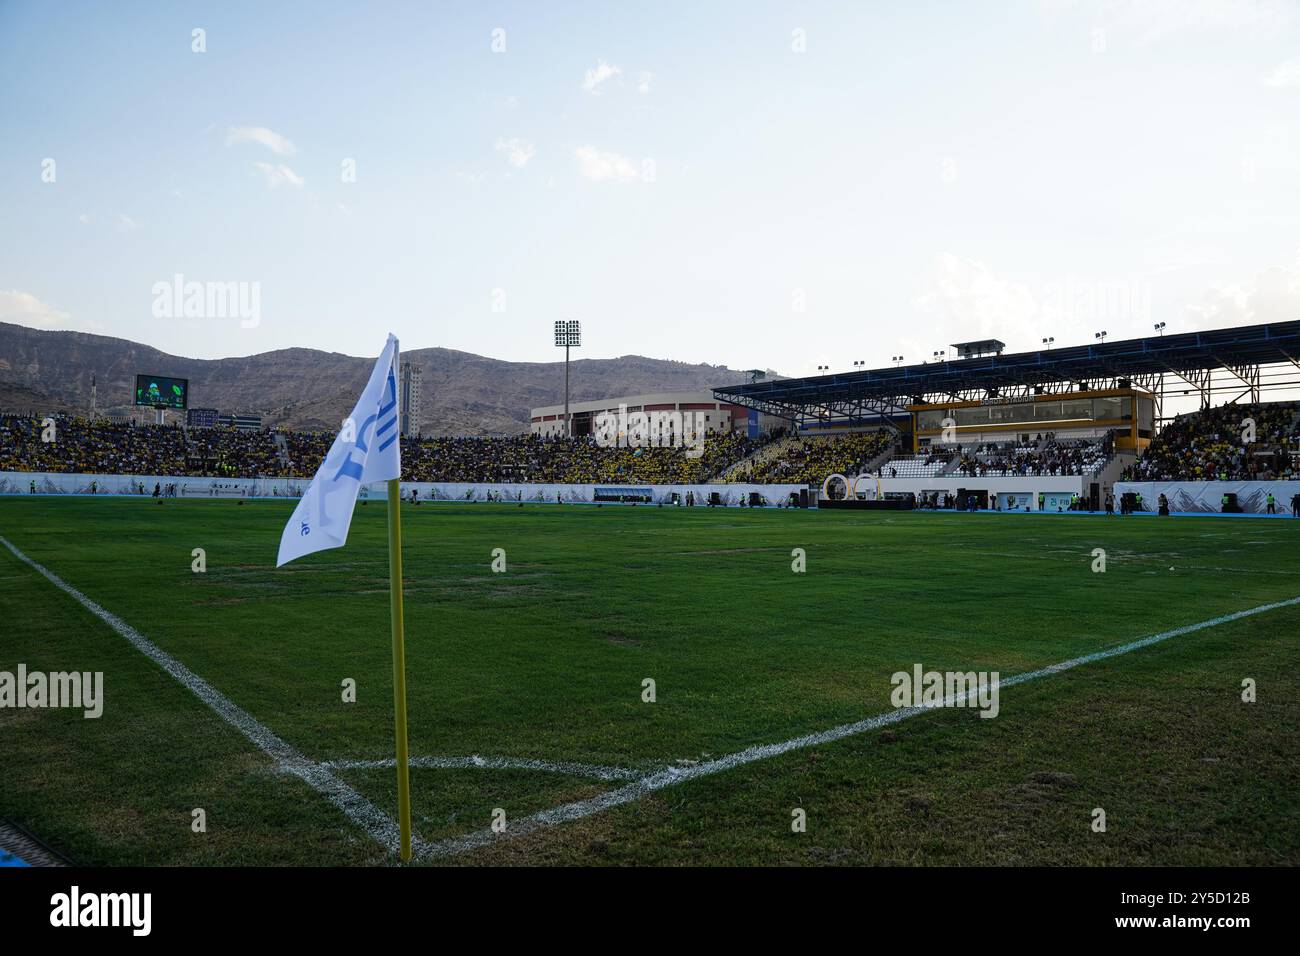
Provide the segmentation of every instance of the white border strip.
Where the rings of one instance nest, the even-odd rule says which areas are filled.
[[[608,780],[633,780],[641,778],[644,774],[634,769],[570,762],[553,762],[528,758],[488,757],[474,755],[466,757],[431,756],[409,758],[409,765],[414,768],[437,769],[525,770]],[[342,759],[322,762],[321,767],[342,770],[396,768],[396,758],[375,759]]]
[[[397,853],[399,845],[399,832],[395,821],[321,764],[310,760],[172,656],[164,651],[122,620],[24,554],[1,535],[0,541],[15,557],[35,570],[109,626],[237,729],[250,741],[272,758],[279,770],[297,776],[328,799],[350,819],[391,852]]]
[[[932,707],[909,707],[886,712],[852,723],[777,743],[757,746],[691,767],[665,769],[593,798],[563,805],[528,816],[510,824],[508,830],[500,834],[488,829],[426,845],[421,855],[427,858],[453,856],[505,839],[522,836],[561,823],[580,819],[639,799],[655,791],[811,746],[821,745],[893,724],[938,708]],[[1132,642],[1078,657],[999,681],[1001,687],[1011,686],[1049,676],[1092,662],[1129,653],[1170,639],[1277,609],[1300,604],[1300,596],[1290,599],[1263,605],[1152,635]],[[950,706],[956,698],[951,696],[943,703]],[[973,690],[964,696],[968,699],[977,692]]]

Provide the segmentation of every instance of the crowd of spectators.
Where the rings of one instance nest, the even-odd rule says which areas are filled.
[[[0,470],[188,476],[312,478],[336,437],[333,433],[142,425],[56,417],[50,441],[42,440],[43,420],[24,416],[0,416]],[[437,482],[612,483],[674,484],[707,482],[760,448],[768,439],[750,439],[742,432],[708,436],[699,447],[602,447],[590,436],[571,440],[528,435],[500,438],[402,438],[403,480]]]
[[[737,470],[728,476],[730,481],[756,483],[805,483],[821,485],[830,474],[856,475],[863,472],[867,465],[889,448],[893,440],[891,433],[882,430],[829,436],[800,436],[791,439],[775,454]]]
[[[1300,454],[1300,424],[1295,403],[1270,403],[1266,404],[1230,404],[1179,416],[1166,425],[1135,464],[1125,470],[1124,480],[1265,480],[1288,479],[1299,473],[1294,457]]]
[[[689,445],[670,447],[604,447],[589,436],[575,439],[547,438],[529,435],[504,438],[450,438],[404,439],[403,458],[407,480],[455,482],[604,483],[678,484],[707,482],[762,446],[764,439],[750,439],[740,432],[707,436],[696,454]]]
[[[0,420],[0,470],[116,474],[188,474],[185,435],[179,427],[137,427],[130,424],[65,417],[46,419],[23,416],[1,415]]]
[[[1096,474],[1114,454],[1114,433],[1108,433],[1101,439],[1058,439],[1051,433],[1029,445],[1010,443],[991,443],[963,451],[956,473],[972,477],[1043,476],[1083,476]]]
[[[228,427],[215,428],[188,428],[189,444],[186,461],[197,471],[188,473],[250,477],[274,477],[293,473],[284,467],[274,433],[264,430],[239,430]]]

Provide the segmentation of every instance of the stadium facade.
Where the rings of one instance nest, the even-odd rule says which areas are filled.
[[[570,403],[570,414],[573,424],[573,437],[593,435],[597,418],[603,413],[693,412],[703,416],[706,435],[728,434],[737,431],[756,437],[784,424],[783,419],[744,406],[720,400],[710,390],[697,391],[657,393],[616,397]],[[565,433],[564,406],[560,404],[530,409],[530,432],[540,437],[562,437]]]

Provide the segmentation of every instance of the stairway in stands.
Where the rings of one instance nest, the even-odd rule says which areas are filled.
[[[888,462],[901,454],[902,448],[899,440],[896,435],[887,448],[869,461],[862,463],[858,473],[879,474]]]
[[[277,448],[277,454],[280,462],[286,474],[290,473],[292,465],[286,438],[281,432],[271,432]]]
[[[180,427],[184,438],[186,458],[187,462],[194,460],[202,461],[202,449],[196,442],[190,432],[187,423],[182,423]]]
[[[780,457],[799,440],[797,436],[786,436],[763,447],[753,454],[734,463],[711,480],[718,481],[732,481],[735,475],[742,473],[747,470],[750,466],[765,462],[775,457]]]

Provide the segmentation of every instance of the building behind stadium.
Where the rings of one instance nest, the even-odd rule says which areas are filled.
[[[595,421],[601,413],[672,412],[692,412],[703,416],[705,435],[720,435],[740,431],[753,439],[789,424],[786,420],[747,407],[718,400],[710,390],[624,396],[569,403],[574,437],[592,436]],[[530,433],[540,437],[563,437],[565,433],[564,406],[560,404],[533,408],[530,412]]]

